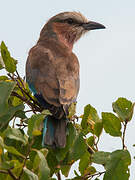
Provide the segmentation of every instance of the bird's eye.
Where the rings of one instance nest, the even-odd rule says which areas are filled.
[[[69,24],[73,24],[74,22],[72,18],[70,18],[65,21]]]

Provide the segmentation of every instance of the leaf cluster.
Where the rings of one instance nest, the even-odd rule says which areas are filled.
[[[127,149],[125,142],[126,127],[131,120],[133,115],[134,103],[133,103],[125,98],[119,98],[112,104],[113,112],[102,112],[102,113],[100,118],[95,108],[89,104],[85,106],[83,115],[78,118],[75,114],[75,104],[72,104],[69,110],[69,118],[70,120],[67,126],[67,138],[66,147],[61,149],[57,148],[55,149],[41,147],[43,125],[43,121],[45,117],[49,112],[43,109],[30,92],[27,84],[23,78],[21,78],[17,70],[17,62],[10,54],[4,42],[2,42],[0,47],[1,51],[0,68],[6,71],[6,75],[0,76],[0,179],[13,180],[39,180],[54,180],[54,173],[59,180],[61,179],[61,174],[63,174],[67,180],[71,168],[74,163],[79,160],[79,168],[78,166],[79,174],[74,170],[75,177],[72,179],[81,180],[94,179],[98,180],[99,176],[103,176],[103,180],[128,180],[130,175],[129,167],[131,163],[130,153]],[[111,152],[100,151],[97,144],[100,142],[103,131],[111,136],[115,138],[121,138],[122,148]],[[103,166],[104,171],[99,173],[96,169],[95,164]],[[78,119],[81,119],[81,124],[78,123]]]

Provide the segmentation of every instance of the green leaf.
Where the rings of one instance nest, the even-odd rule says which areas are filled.
[[[65,165],[61,167],[61,171],[64,176],[67,177],[68,177],[69,172],[71,167],[71,165]]]
[[[0,173],[0,179],[3,180],[5,180],[3,179],[8,180],[5,178],[7,178],[7,176],[9,175],[5,174]]]
[[[19,105],[20,104],[24,102],[19,98],[15,96],[14,96],[12,101],[12,105],[15,106]],[[15,91],[18,95],[23,96],[22,91],[19,89],[18,89]]]
[[[85,106],[84,110],[84,114],[82,120],[81,125],[84,133],[86,134],[90,132],[93,134],[94,134],[98,137],[99,137],[102,131],[103,125],[102,126],[102,121],[99,117],[97,113],[96,109],[89,104],[86,106]]]
[[[13,147],[19,152],[25,156],[26,156],[26,154],[28,150],[28,143],[27,145],[23,145],[25,144],[21,142],[23,141],[14,140],[16,139],[11,139],[7,137],[5,137],[4,140],[5,145],[8,146],[12,146]],[[9,126],[7,129],[10,128]],[[24,136],[26,136],[25,134]]]
[[[70,151],[69,158],[68,156],[69,160],[70,161],[76,161],[81,158],[84,154],[85,153],[87,152],[87,147],[84,141],[83,135],[82,131],[78,136],[77,134],[75,141],[71,150]]]
[[[4,148],[4,142],[2,137],[0,135],[0,147],[3,148]]]
[[[2,82],[0,82],[0,129],[5,128],[5,127],[7,124],[13,117],[16,111],[21,110],[25,109],[24,108],[24,105],[22,104],[18,106],[14,107],[15,106],[9,106],[8,104],[8,100],[12,91],[14,88],[16,84],[15,82],[9,81],[8,82],[4,81]]]
[[[88,145],[91,147],[93,146],[94,142],[94,136],[90,136],[87,140]]]
[[[0,55],[0,70],[4,68],[4,63],[2,57]]]
[[[71,118],[75,115],[76,111],[76,103],[72,103],[69,108],[68,110],[69,112],[68,118]]]
[[[121,130],[120,132],[121,128],[121,123],[120,119],[113,114],[111,113],[103,112],[102,115],[103,126],[106,132],[107,133],[108,133],[112,136],[121,136]]]
[[[19,163],[21,162],[17,160],[11,160],[11,163],[12,161],[14,165],[14,169],[11,171],[18,177],[19,176],[21,172],[23,167],[23,163]]]
[[[35,150],[37,153],[37,155],[39,159],[39,180],[44,180],[44,179],[48,180],[49,178],[50,173],[50,169],[49,168],[46,160],[44,155],[41,151]],[[36,160],[38,163],[37,157]]]
[[[48,165],[51,171],[50,174],[53,175],[53,174],[57,168],[58,163],[59,164],[57,160],[55,155],[51,149],[48,153],[46,158],[47,160]]]
[[[28,139],[26,135],[22,133],[23,132],[19,129],[13,128],[7,128],[9,129],[5,130],[4,134],[6,138],[7,136],[9,139],[13,139],[19,141],[21,141],[25,146],[28,142]]]
[[[40,136],[34,136],[34,144],[33,142],[32,148],[37,149],[41,149],[42,147],[42,135],[38,135]],[[30,140],[32,140],[31,137]]]
[[[11,57],[9,52],[4,42],[2,40],[1,47],[1,53],[3,61],[5,65],[5,69],[10,73],[11,73],[15,72],[16,68],[17,61]]]
[[[19,156],[23,158],[25,158],[25,156],[24,156],[20,153],[13,147],[11,146],[7,146],[5,145],[4,147],[9,153]]]
[[[50,111],[47,109],[46,109],[42,111],[42,113],[44,116],[51,115],[52,115]]]
[[[106,172],[104,176],[103,180],[128,180],[129,178],[129,171],[128,167],[131,163],[131,158],[129,152],[126,150],[119,150],[112,152],[110,156],[110,159],[107,163],[105,167],[106,168]]]
[[[27,177],[22,179],[29,180],[39,180],[37,175],[35,174],[31,171],[25,167],[24,168],[24,173],[26,176],[24,177]]]
[[[5,169],[5,170],[9,169],[13,169],[14,165],[14,162],[12,161],[5,161],[5,160],[1,163],[0,161],[0,169]]]
[[[101,133],[103,128],[103,124],[101,120],[100,121],[95,123],[94,128],[94,134],[98,137],[99,137]]]
[[[32,115],[32,116],[28,121],[28,134],[31,139],[33,136],[38,136],[42,134],[38,132],[40,131],[41,133],[43,123],[42,125],[42,123],[44,119],[44,115],[40,114],[34,114],[36,115]]]
[[[100,164],[105,165],[108,161],[110,158],[110,154],[112,154],[108,152],[98,151],[99,152],[95,152],[92,156],[92,162],[97,163],[95,164]]]
[[[89,166],[85,169],[84,174],[84,175],[89,174],[94,174],[96,171],[95,167],[91,166]]]
[[[90,153],[86,152],[81,158],[79,164],[79,170],[82,176],[83,174],[84,176],[85,168],[86,170],[89,165],[91,161],[90,160]]]
[[[13,106],[9,107],[8,111],[2,116],[0,118],[0,129],[4,128],[4,130],[6,125],[7,127],[8,122],[14,117],[16,112],[24,109],[24,105],[22,104],[19,105],[15,107]]]
[[[125,98],[118,98],[118,100],[112,104],[112,105],[114,112],[116,112],[123,122],[124,121],[128,121],[132,119],[133,111],[134,106],[133,103]]]
[[[91,105],[89,103],[86,107],[85,105],[84,112],[84,113],[81,123],[81,125],[83,129],[87,129],[87,121],[90,113]]]
[[[19,110],[21,111],[17,111],[15,114],[15,117],[18,117],[22,119],[26,119],[28,117],[24,114],[26,113],[22,110]],[[26,121],[25,122],[27,125]]]
[[[0,81],[4,81],[8,80],[8,77],[6,76],[0,76]]]
[[[10,82],[2,81],[4,82],[0,82],[0,117],[6,113],[8,109],[8,100],[12,91],[14,88],[16,84],[15,82]]]

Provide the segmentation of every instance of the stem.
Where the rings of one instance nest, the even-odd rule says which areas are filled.
[[[61,176],[60,171],[56,174],[58,179],[59,180],[61,180]]]
[[[94,154],[96,152],[91,148],[93,147],[90,147],[87,143],[88,148],[89,149],[87,149],[90,154]]]
[[[16,127],[15,126],[15,123],[16,117],[14,117],[13,122],[12,128]]]
[[[123,150],[127,148],[125,144],[125,134],[127,126],[128,121],[125,121],[124,126],[124,128],[122,138],[122,142]]]
[[[0,170],[0,173],[7,174],[9,173],[5,170]]]
[[[32,98],[24,87],[22,80],[21,80],[20,76],[17,77],[17,78],[12,77],[10,73],[7,74],[13,81],[15,81],[17,84],[23,95],[23,98],[27,99],[25,95],[27,95],[29,98],[35,105],[38,105],[40,107],[40,104]],[[20,84],[18,80],[19,79],[23,87],[20,86]],[[17,79],[17,78],[19,78]],[[15,74],[14,74],[15,75]]]
[[[105,173],[107,171],[102,171],[104,172],[98,172],[94,174],[90,175],[89,174],[85,174],[82,178],[82,180],[89,180],[87,179],[92,178],[96,176],[98,177]]]
[[[23,175],[23,171],[26,164],[26,162],[28,159],[29,154],[31,150],[32,145],[33,145],[34,140],[33,138],[30,144],[29,143],[28,151],[27,152],[24,160],[22,169],[20,174],[18,178],[18,180],[20,180],[22,175]]]
[[[20,81],[23,87],[24,88],[25,88],[22,80],[17,70],[16,69],[16,73],[18,77],[18,78]]]
[[[9,175],[15,180],[18,180],[18,178],[14,175],[10,169],[8,170],[7,170]]]
[[[98,151],[98,147],[99,137],[98,137],[96,142],[95,143],[96,135],[94,138],[94,144],[97,151]]]
[[[35,111],[41,112],[42,110],[43,109],[37,106],[33,103],[29,101],[26,97],[24,97],[13,91],[12,90],[12,94],[10,95],[15,96],[20,99],[24,102],[29,106],[30,106],[30,107],[35,114]]]
[[[7,174],[9,174],[14,180],[18,180],[18,178],[12,173],[11,169],[7,170],[0,170],[0,173]]]

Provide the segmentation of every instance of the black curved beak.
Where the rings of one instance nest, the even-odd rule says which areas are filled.
[[[93,21],[89,21],[89,22],[82,24],[83,28],[86,30],[90,30],[101,29],[105,29],[105,26],[99,23]]]

